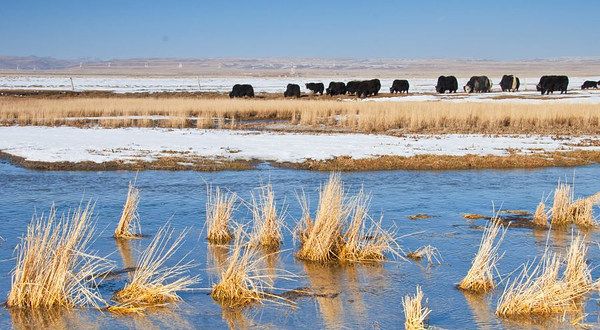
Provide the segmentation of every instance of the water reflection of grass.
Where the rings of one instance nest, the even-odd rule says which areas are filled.
[[[70,329],[100,329],[101,325],[97,319],[93,318],[89,315],[89,311],[76,310],[59,307],[53,308],[32,309],[26,308],[9,308],[13,328],[18,330],[41,329],[65,330]]]

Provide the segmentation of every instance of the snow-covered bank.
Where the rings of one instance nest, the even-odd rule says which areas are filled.
[[[576,149],[599,150],[598,137],[577,137],[561,140],[548,136],[495,136],[450,134],[446,135],[410,135],[402,137],[360,134],[307,134],[217,130],[129,128],[115,129],[84,129],[65,127],[14,127],[0,127],[0,151],[32,161],[53,162],[67,161],[72,162],[91,161],[100,163],[115,160],[154,160],[160,157],[181,156],[223,157],[227,159],[240,159],[288,162],[302,162],[308,159],[324,160],[339,156],[348,156],[357,159],[386,155],[412,156],[423,154],[446,155],[507,155],[511,152],[526,153]],[[596,140],[595,147],[574,147],[589,139]]]

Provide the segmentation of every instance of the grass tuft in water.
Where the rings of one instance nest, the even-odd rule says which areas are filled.
[[[547,245],[544,255],[537,264],[530,264],[524,265],[522,270],[513,281],[509,281],[498,301],[496,315],[507,318],[530,317],[546,317],[580,313],[582,305],[582,299],[588,292],[594,288],[590,271],[586,263],[585,257],[587,250],[583,235],[573,238],[567,252],[566,259],[552,253]],[[559,273],[562,263],[567,263],[562,278]]]
[[[218,186],[213,193],[212,185],[207,185],[206,221],[206,224],[208,229],[207,238],[211,243],[220,244],[225,244],[231,241],[233,237],[230,228],[229,224],[231,221],[233,213],[235,210],[235,203],[237,199],[237,194],[234,192],[222,192]]]
[[[129,185],[126,202],[125,202],[120,220],[114,233],[114,237],[126,239],[139,238],[141,235],[138,207],[140,200],[140,190],[136,187],[135,182],[129,182]]]
[[[501,257],[497,252],[507,230],[501,225],[497,214],[494,219],[490,220],[484,230],[478,251],[467,274],[459,284],[457,288],[474,292],[486,292],[495,288],[494,277],[494,273],[497,263]],[[496,238],[500,232],[501,234],[497,241]]]
[[[273,190],[271,184],[267,184],[261,188],[258,197],[252,195],[252,210],[254,226],[253,232],[250,239],[253,245],[260,246],[269,250],[273,250],[278,249],[283,240],[281,230],[284,225],[284,218],[278,215],[277,207]]]
[[[33,308],[65,307],[90,306],[97,308],[106,304],[97,290],[97,279],[95,275],[110,269],[109,264],[107,260],[95,256],[86,249],[93,235],[92,217],[94,206],[89,202],[85,207],[80,206],[73,212],[56,219],[56,210],[53,206],[47,217],[42,214],[38,218],[35,214],[31,222],[28,226],[26,235],[16,247],[16,265],[12,273],[11,289],[6,304],[10,307]]]
[[[427,318],[431,311],[428,307],[422,307],[423,293],[420,286],[417,286],[416,293],[414,296],[407,295],[402,299],[402,303],[404,311],[405,319],[405,330],[423,330],[427,329],[425,322]]]
[[[142,253],[137,267],[130,276],[129,282],[120,290],[115,293],[114,298],[118,304],[109,307],[109,311],[119,314],[128,313],[140,313],[149,308],[156,307],[181,300],[177,292],[189,290],[190,286],[200,281],[197,276],[186,275],[193,265],[189,262],[183,262],[183,258],[173,266],[165,265],[179,249],[188,230],[185,230],[176,237],[172,236],[174,231],[168,224],[159,229],[148,246]]]

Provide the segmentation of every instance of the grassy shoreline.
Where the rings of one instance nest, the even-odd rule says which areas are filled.
[[[278,162],[267,161],[272,166],[299,170],[322,171],[378,171],[401,170],[458,170],[481,169],[526,169],[550,167],[565,167],[582,166],[600,163],[600,151],[592,150],[576,150],[539,153],[526,155],[514,154],[503,156],[488,155],[484,156],[476,155],[453,156],[447,155],[420,155],[408,157],[390,155],[377,157],[358,159],[347,157],[337,157],[327,160],[308,160],[300,163]],[[127,161],[117,160],[100,163],[90,161],[78,162],[69,162],[65,161],[57,162],[31,161],[24,158],[0,151],[0,160],[4,159],[15,165],[28,169],[42,171],[75,171],[160,170],[177,171],[190,170],[202,172],[254,170],[261,160],[237,160],[194,156],[190,157],[160,157],[153,161]]]

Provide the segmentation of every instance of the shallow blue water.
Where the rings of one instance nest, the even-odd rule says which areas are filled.
[[[586,196],[600,191],[600,165],[574,168],[554,168],[530,170],[403,171],[342,173],[342,179],[353,193],[362,187],[372,194],[371,213],[378,218],[383,213],[383,227],[395,226],[401,239],[400,243],[406,252],[430,244],[438,248],[444,260],[442,265],[432,267],[412,261],[389,262],[379,266],[318,266],[301,262],[294,258],[295,249],[291,233],[286,231],[283,252],[271,262],[276,267],[300,276],[294,281],[276,281],[276,292],[308,286],[318,293],[339,295],[325,298],[302,298],[294,308],[266,304],[237,313],[223,310],[202,290],[181,293],[184,302],[165,310],[144,316],[115,316],[87,310],[64,313],[34,326],[38,328],[85,328],[89,327],[110,328],[226,328],[232,324],[240,328],[375,328],[388,329],[403,328],[402,296],[414,293],[417,284],[421,285],[431,310],[430,325],[446,329],[521,329],[527,324],[504,322],[493,315],[498,294],[476,297],[467,296],[454,288],[466,273],[479,242],[482,231],[469,226],[484,224],[484,220],[469,222],[460,216],[464,213],[492,214],[492,201],[497,208],[534,211],[543,194],[547,194],[555,188],[558,179],[575,178],[575,196]],[[313,213],[317,205],[318,188],[328,177],[328,173],[273,168],[266,166],[254,171],[204,173],[190,172],[145,171],[137,174],[137,184],[142,190],[139,210],[143,234],[151,235],[168,220],[178,232],[186,228],[191,228],[177,257],[189,252],[188,258],[198,264],[192,271],[201,277],[200,288],[210,288],[215,278],[210,261],[224,256],[227,250],[209,248],[203,229],[205,218],[206,182],[237,192],[244,200],[250,200],[250,191],[265,182],[271,181],[279,205],[287,204],[286,224],[291,230],[302,214],[295,195],[304,189],[309,196]],[[129,181],[135,178],[136,172],[35,172],[0,162],[0,235],[4,240],[0,247],[0,292],[7,294],[10,289],[10,271],[14,266],[13,251],[34,212],[47,212],[54,201],[59,213],[78,206],[80,201],[95,200],[97,238],[91,247],[123,268],[127,247],[118,248],[111,235],[120,216]],[[544,249],[547,232],[510,227],[501,248],[505,254],[499,265],[501,274],[508,274],[521,264],[541,255]],[[598,295],[593,293],[586,304],[587,322],[599,325],[600,309],[596,303]],[[570,232],[552,232],[549,242],[556,251],[563,251],[570,239]],[[22,324],[14,311],[0,309],[0,329]],[[126,275],[106,281],[101,290],[106,299],[125,283]],[[149,243],[151,237],[129,242],[132,259]],[[234,217],[237,222],[247,223],[252,219],[246,207],[241,206]],[[593,265],[600,265],[600,254],[596,245],[591,245],[588,260]],[[434,216],[428,219],[410,220],[408,215],[424,213]],[[550,324],[545,328],[562,328],[568,325]],[[598,241],[598,232],[592,230],[591,239]],[[593,269],[594,278],[600,278],[600,269]]]

